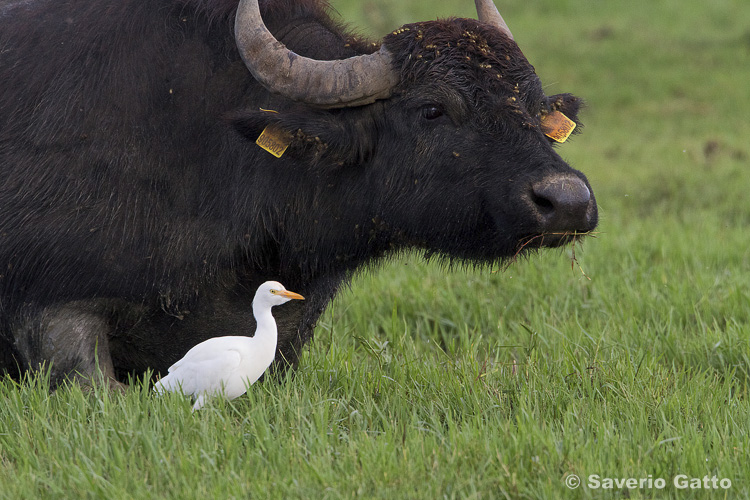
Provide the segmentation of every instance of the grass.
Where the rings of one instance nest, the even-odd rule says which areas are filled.
[[[125,394],[114,394],[96,386],[90,394],[73,385],[49,394],[45,376],[0,383],[0,498],[350,498],[750,498],[750,198],[749,161],[750,11],[742,0],[634,2],[506,1],[500,6],[514,34],[552,93],[569,91],[586,98],[585,131],[559,151],[589,177],[600,205],[602,220],[598,236],[575,249],[576,267],[570,249],[542,253],[502,270],[447,269],[407,255],[357,278],[325,313],[297,371],[277,383],[258,383],[245,397],[191,414],[189,403],[175,395],[156,399],[139,381]],[[453,14],[471,16],[471,2],[366,1],[333,3],[345,18],[381,34],[405,22]],[[589,489],[591,474],[612,478],[665,478],[665,488]],[[671,480],[679,474],[731,479],[730,490],[676,489]],[[570,473],[579,475],[585,485],[571,491],[563,481]]]

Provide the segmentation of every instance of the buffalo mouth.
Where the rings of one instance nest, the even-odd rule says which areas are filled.
[[[465,237],[452,239],[453,245],[439,247],[439,251],[432,245],[432,250],[448,256],[479,262],[481,261],[495,263],[502,261],[512,262],[516,259],[546,248],[558,248],[582,242],[586,236],[591,237],[596,227],[596,221],[592,220],[582,228],[557,230],[540,230],[534,222],[526,222],[530,227],[522,228],[517,232],[509,232],[506,228],[523,224],[525,222],[513,222],[503,215],[492,214],[487,210],[479,224],[472,229]],[[425,243],[419,246],[426,248],[431,247]]]
[[[522,251],[526,248],[554,248],[574,243],[595,229],[598,221],[598,211],[595,199],[587,182],[583,176],[569,173],[548,175],[532,185],[524,195],[526,211],[535,222],[534,232],[518,238],[518,251]]]
[[[521,253],[526,250],[545,248],[555,248],[564,246],[570,244],[574,244],[582,240],[584,236],[589,235],[592,231],[567,231],[563,232],[548,232],[524,236],[519,239],[517,254]]]

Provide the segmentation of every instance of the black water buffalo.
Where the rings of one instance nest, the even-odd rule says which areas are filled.
[[[356,269],[406,247],[474,263],[494,263],[533,248],[563,245],[597,225],[597,207],[586,178],[555,153],[551,140],[577,121],[579,100],[570,94],[548,96],[491,0],[476,0],[479,20],[451,19],[405,25],[375,44],[347,33],[329,17],[326,3],[312,0],[214,0],[0,0],[0,367],[14,376],[43,364],[51,367],[53,382],[70,375],[86,377],[99,367],[115,385],[133,372],[163,371],[193,345],[209,337],[254,332],[250,301],[259,283],[274,278],[309,299],[278,310],[279,358],[294,364],[324,307]]]

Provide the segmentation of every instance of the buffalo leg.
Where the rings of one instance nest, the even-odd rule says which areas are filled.
[[[94,303],[76,302],[45,308],[42,312],[24,326],[17,336],[19,350],[29,369],[48,367],[53,388],[66,379],[79,381],[87,385],[91,383],[100,372],[111,387],[121,389],[126,387],[116,380],[109,345],[110,328],[106,319],[95,311]]]

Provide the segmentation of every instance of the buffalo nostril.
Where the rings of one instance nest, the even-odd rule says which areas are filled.
[[[543,214],[549,214],[554,212],[554,203],[545,197],[537,195],[536,191],[532,190],[531,198],[537,209]]]
[[[537,212],[540,216],[544,231],[586,231],[590,229],[590,223],[588,213],[592,198],[590,190],[582,179],[572,175],[558,175],[548,177],[536,183],[532,187],[531,199]]]

